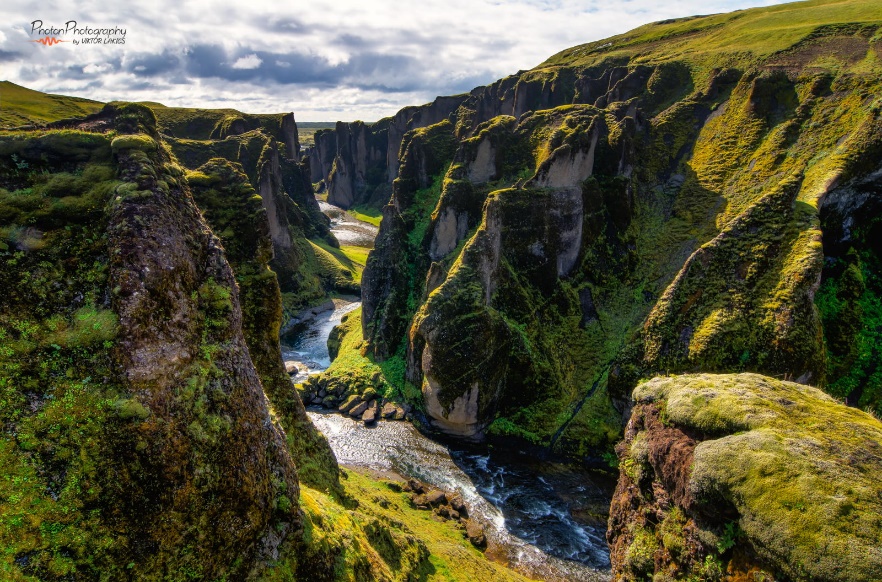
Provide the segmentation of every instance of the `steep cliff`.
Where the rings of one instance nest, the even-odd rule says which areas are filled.
[[[275,243],[265,202],[251,186],[241,166],[216,157],[203,165],[197,170],[186,174],[194,199],[214,232],[219,233],[239,289],[243,315],[243,331],[250,355],[265,391],[286,433],[287,443],[298,466],[298,475],[301,481],[322,490],[339,488],[336,461],[326,440],[317,431],[307,417],[302,403],[293,390],[282,361],[278,340],[283,313],[279,277],[269,268]]]
[[[403,142],[408,131],[427,127],[451,118],[468,95],[439,97],[431,103],[416,107],[406,107],[390,118],[385,118],[369,126],[359,121],[351,123],[339,122],[334,130],[322,130],[315,133],[315,146],[308,152],[312,170],[311,177],[313,183],[323,182],[328,194],[328,202],[344,208],[361,205],[380,207],[388,201],[391,191],[390,186],[398,176]]]
[[[7,436],[3,441],[3,508],[4,577],[12,580],[117,578],[163,579],[187,573],[206,578],[239,577],[274,555],[285,537],[300,530],[296,468],[280,426],[274,421],[244,333],[241,295],[219,239],[209,230],[191,196],[183,170],[174,163],[156,131],[152,111],[138,105],[118,105],[64,128],[0,136],[2,152],[2,275],[7,292],[2,303],[2,414]]]
[[[878,580],[882,574],[882,551],[879,546],[880,520],[879,472],[882,467],[882,424],[874,417],[837,402],[817,389],[753,374],[732,375],[692,375],[657,378],[635,388],[635,406],[622,443],[617,448],[622,469],[612,507],[607,537],[611,546],[614,580],[728,579],[733,580]]]
[[[298,143],[293,116],[280,116],[255,116],[258,120],[266,118],[264,125],[250,130],[236,126],[225,132],[212,132],[213,139],[197,139],[166,136],[166,140],[178,160],[187,168],[194,171],[213,158],[223,158],[241,165],[251,185],[260,197],[266,212],[273,245],[273,254],[270,265],[277,275],[282,292],[286,316],[292,315],[302,308],[323,299],[330,291],[359,292],[359,284],[344,265],[335,263],[332,256],[321,249],[319,245],[339,246],[329,229],[330,223],[319,207],[309,180],[310,170],[308,161],[290,157],[290,143]],[[170,118],[165,124],[180,133],[195,125],[207,125],[225,110],[191,110],[172,108],[156,108],[157,112]],[[295,134],[284,137],[289,141],[281,142],[274,136],[290,125]],[[233,129],[244,129],[236,133]]]
[[[652,24],[623,35],[566,50],[539,66],[458,97],[445,122],[407,133],[400,145],[400,167],[364,277],[363,335],[374,358],[406,367],[401,393],[423,392],[419,401],[436,427],[459,435],[512,434],[571,454],[597,456],[613,444],[637,380],[662,372],[763,372],[814,384],[879,410],[879,382],[872,347],[878,334],[878,251],[870,233],[875,233],[882,122],[878,99],[881,13],[876,6],[847,1],[816,1]],[[444,140],[427,140],[428,134],[453,136]]]

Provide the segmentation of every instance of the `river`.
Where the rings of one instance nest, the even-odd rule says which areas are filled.
[[[316,408],[309,408],[308,413],[313,422],[327,437],[340,464],[403,477],[413,477],[442,489],[460,492],[469,506],[471,515],[484,525],[488,541],[488,555],[533,578],[555,582],[581,580],[591,581],[610,580],[609,553],[605,540],[605,524],[614,482],[611,476],[590,471],[576,464],[540,459],[536,455],[436,440],[423,434],[408,422],[382,421],[370,428],[346,416]],[[334,308],[320,313],[292,330],[281,342],[284,360],[296,360],[306,365],[311,373],[318,373],[330,364],[326,342],[329,333],[345,314],[361,305],[354,298],[334,299]],[[323,211],[332,215],[333,232],[365,232],[349,214],[323,203]]]

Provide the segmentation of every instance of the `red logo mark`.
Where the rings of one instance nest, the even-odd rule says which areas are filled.
[[[51,46],[59,43],[66,42],[70,42],[68,41],[62,40],[55,37],[46,36],[40,39],[32,40],[29,42],[36,42],[40,43],[45,46]]]

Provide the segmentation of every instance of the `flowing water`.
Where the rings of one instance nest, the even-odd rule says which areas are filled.
[[[323,213],[331,219],[333,233],[342,245],[351,245],[372,248],[379,228],[371,224],[356,219],[350,214],[338,207],[319,200],[319,206]]]
[[[528,576],[551,581],[610,580],[609,553],[605,540],[605,522],[614,483],[612,478],[572,464],[544,460],[531,455],[438,441],[421,434],[411,423],[383,421],[370,428],[348,417],[325,410],[311,408],[307,411],[315,425],[326,435],[339,462],[343,466],[360,467],[384,474],[415,478],[447,491],[459,491],[468,504],[472,517],[484,524],[490,557],[507,563]],[[295,360],[307,364],[310,373],[318,373],[330,364],[326,344],[328,335],[344,314],[361,305],[355,300],[336,299],[333,307],[298,326],[283,339],[282,349],[285,360]],[[369,232],[351,224],[357,220],[332,206],[333,233],[340,239],[339,230],[350,233]]]

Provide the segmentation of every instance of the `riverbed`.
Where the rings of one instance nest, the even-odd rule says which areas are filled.
[[[315,425],[325,434],[340,464],[390,476],[413,477],[444,490],[460,492],[469,506],[472,517],[483,524],[488,541],[487,556],[505,563],[533,578],[555,582],[609,580],[609,552],[605,540],[606,519],[614,483],[612,476],[590,471],[576,464],[540,459],[536,455],[435,440],[423,434],[408,422],[382,421],[370,428],[347,416],[316,408],[308,408],[308,414]],[[345,314],[361,306],[356,297],[334,299],[333,308],[319,313],[292,330],[281,342],[284,359],[301,362],[306,368],[302,375],[318,373],[330,365],[326,342],[329,333]],[[369,231],[351,223],[358,221],[340,209],[322,203],[323,212],[332,213],[332,230],[338,237]]]

